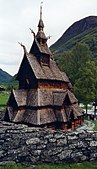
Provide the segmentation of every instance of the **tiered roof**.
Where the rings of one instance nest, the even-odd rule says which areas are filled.
[[[45,66],[41,65],[40,64],[36,57],[35,55],[34,57],[34,55],[30,53],[28,54],[24,57],[22,62],[21,65],[20,69],[18,73],[17,78],[18,79],[21,69],[21,68],[23,64],[24,60],[26,60],[26,61],[30,66],[32,70],[33,71],[36,78],[36,79],[40,79],[44,80],[42,79],[49,80],[55,80],[59,81],[68,82],[69,84],[69,80],[66,74],[66,73],[60,71],[54,60],[50,59],[50,64],[49,66]]]

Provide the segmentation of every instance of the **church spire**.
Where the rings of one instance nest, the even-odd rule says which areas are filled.
[[[42,20],[42,5],[40,5],[40,20]],[[43,3],[42,1],[41,4]]]
[[[43,32],[44,24],[42,18],[42,3],[41,1],[40,10],[40,17],[38,25],[39,32],[40,31],[42,30]]]
[[[40,16],[38,26],[38,31],[36,37],[39,43],[41,42],[44,43],[47,41],[47,37],[45,35],[43,30],[44,26],[44,24],[42,18],[42,3],[44,2],[41,2],[40,9]]]

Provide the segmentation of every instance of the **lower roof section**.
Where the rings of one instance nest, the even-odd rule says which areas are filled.
[[[73,120],[77,119],[82,116],[82,110],[78,108],[78,104],[75,106],[70,106],[64,109],[63,108],[59,109],[55,108],[57,109],[49,108],[33,109],[34,110],[28,109],[19,109],[15,110],[15,109],[11,107],[7,107],[7,109],[5,115],[5,120],[8,119],[10,120],[8,121],[19,123],[25,123],[35,125],[40,125],[52,123],[57,122],[61,122],[65,123],[71,120]],[[71,119],[72,118],[74,119]]]

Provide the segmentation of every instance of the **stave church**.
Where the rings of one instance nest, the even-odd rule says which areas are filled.
[[[42,17],[42,6],[40,6],[40,15],[37,34],[36,34],[31,30],[33,34],[34,39],[31,47],[29,52],[27,52],[26,48],[22,43],[20,44],[23,48],[24,52],[24,55],[19,69],[17,75],[16,80],[20,81],[19,82],[19,87],[18,89],[14,89],[12,90],[8,101],[7,106],[4,117],[4,120],[9,122],[27,124],[28,126],[39,127],[44,127],[55,130],[57,129],[66,130],[70,129],[74,129],[79,126],[82,125],[83,121],[83,111],[79,106],[78,101],[73,92],[72,91],[72,87],[70,82],[65,72],[60,71],[54,59],[54,57],[47,44],[48,36],[47,38],[44,32],[44,25]]]

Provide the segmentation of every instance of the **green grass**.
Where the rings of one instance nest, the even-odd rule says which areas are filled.
[[[1,104],[6,105],[7,101],[8,101],[9,93],[10,92],[4,91],[0,93],[0,105],[3,105]]]
[[[0,169],[31,169],[33,168],[29,167],[19,164],[7,164],[3,166],[0,166]]]
[[[1,105],[6,105],[9,97],[9,93],[10,92],[4,91],[0,93],[0,110],[3,110],[5,107]]]
[[[97,169],[97,161],[95,162],[85,162],[81,163],[67,164],[45,164],[35,165],[37,166],[33,168],[36,169]],[[34,167],[29,167],[19,164],[6,164],[8,165],[2,166],[1,165],[0,169],[31,169]]]
[[[44,164],[36,166],[35,169],[97,169],[97,162],[83,162],[85,163],[81,163],[67,164],[52,164],[54,165],[50,164]]]

